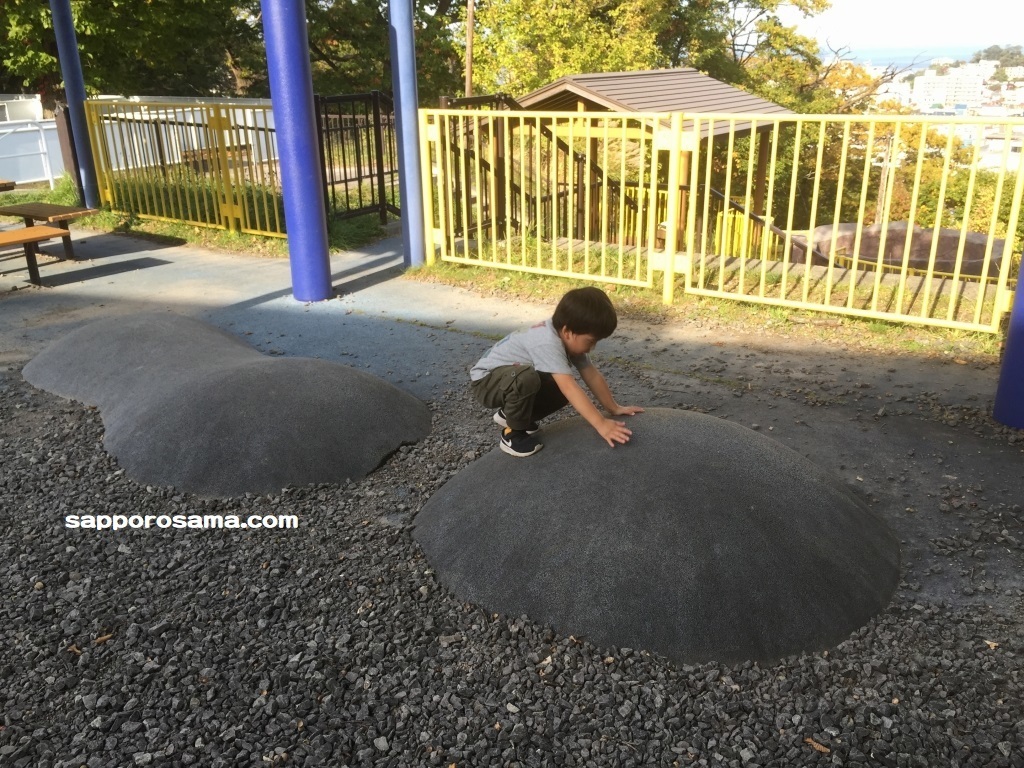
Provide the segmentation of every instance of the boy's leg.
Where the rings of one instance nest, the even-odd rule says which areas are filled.
[[[544,372],[537,372],[540,382],[540,386],[533,401],[532,420],[538,422],[547,416],[559,410],[567,405],[568,401],[554,380],[552,374]]]
[[[474,395],[480,403],[487,407],[502,409],[508,426],[514,430],[526,430],[532,426],[536,398],[542,387],[542,376],[530,365],[497,367],[481,380],[472,382],[471,388]]]

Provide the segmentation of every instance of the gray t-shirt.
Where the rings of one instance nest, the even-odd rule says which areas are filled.
[[[494,345],[472,368],[470,373],[472,381],[477,381],[483,378],[496,368],[509,365],[532,365],[537,371],[555,374],[573,374],[573,366],[578,370],[588,367],[591,363],[588,355],[569,356],[550,318],[549,319],[529,328],[512,333]]]

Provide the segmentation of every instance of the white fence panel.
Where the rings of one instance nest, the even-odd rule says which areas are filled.
[[[0,177],[20,184],[45,181],[54,187],[54,180],[63,174],[64,167],[55,120],[24,120],[0,122]]]

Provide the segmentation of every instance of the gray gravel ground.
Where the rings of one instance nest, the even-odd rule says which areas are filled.
[[[523,618],[487,615],[440,589],[409,532],[415,513],[446,479],[495,444],[492,416],[470,404],[464,372],[495,335],[537,318],[501,298],[487,300],[359,272],[389,264],[386,243],[366,261],[338,260],[341,301],[295,308],[287,298],[287,265],[98,235],[76,240],[76,252],[96,263],[47,266],[53,288],[6,292],[0,317],[0,766],[250,766],[721,765],[1024,766],[1024,512],[1024,435],[989,420],[995,377],[991,366],[849,350],[822,319],[821,344],[806,346],[788,317],[737,335],[706,314],[659,327],[627,322],[600,349],[602,367],[620,400],[708,412],[770,435],[831,471],[883,515],[902,541],[903,581],[889,609],[835,649],[769,664],[675,666],[639,650],[594,647],[583,638],[560,636]],[[383,377],[431,402],[435,430],[422,444],[403,450],[363,481],[216,502],[130,482],[103,449],[99,413],[30,388],[20,368],[50,340],[97,317],[156,307],[199,315],[250,341],[267,354],[328,356]],[[132,514],[297,514],[300,528],[276,531],[76,531],[63,528],[63,516],[90,512]]]
[[[1024,522],[1019,433],[991,423],[984,403],[960,402],[957,392],[901,384],[897,369],[770,352],[691,349],[685,362],[649,348],[643,365],[603,365],[619,398],[707,411],[765,431],[829,467],[885,515],[904,543],[904,578],[890,608],[835,649],[770,664],[676,666],[637,649],[593,647],[583,638],[561,636],[522,617],[495,616],[460,602],[440,588],[409,532],[415,512],[444,481],[495,443],[490,416],[473,406],[458,375],[433,397],[434,431],[422,444],[403,449],[361,482],[285,490],[279,494],[214,501],[130,482],[103,449],[99,413],[30,388],[15,364],[0,376],[0,763],[9,766],[554,766],[727,765],[1024,766]],[[298,531],[72,531],[62,527],[65,514],[297,514]],[[643,331],[624,331],[623,343],[643,341]]]

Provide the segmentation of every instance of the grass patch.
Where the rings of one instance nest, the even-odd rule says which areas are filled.
[[[434,264],[405,272],[406,279],[460,286],[481,295],[524,300],[554,306],[565,291],[586,284],[596,284],[612,297],[620,316],[654,324],[670,323],[697,324],[712,331],[741,334],[763,331],[764,344],[772,344],[775,338],[818,345],[824,350],[845,348],[892,356],[940,357],[958,362],[985,365],[998,364],[1002,341],[1001,335],[885,321],[687,294],[681,282],[677,284],[674,303],[669,307],[661,303],[661,288],[657,280],[653,289],[584,281],[439,261]]]
[[[431,265],[407,271],[404,275],[410,279],[460,286],[482,294],[553,304],[568,290],[590,283],[559,277],[492,268],[483,268],[455,263],[438,261]],[[594,283],[605,290],[614,300],[620,316],[633,317],[650,322],[664,322],[672,313],[672,307],[666,307],[660,300],[660,293],[654,290],[598,281]]]

